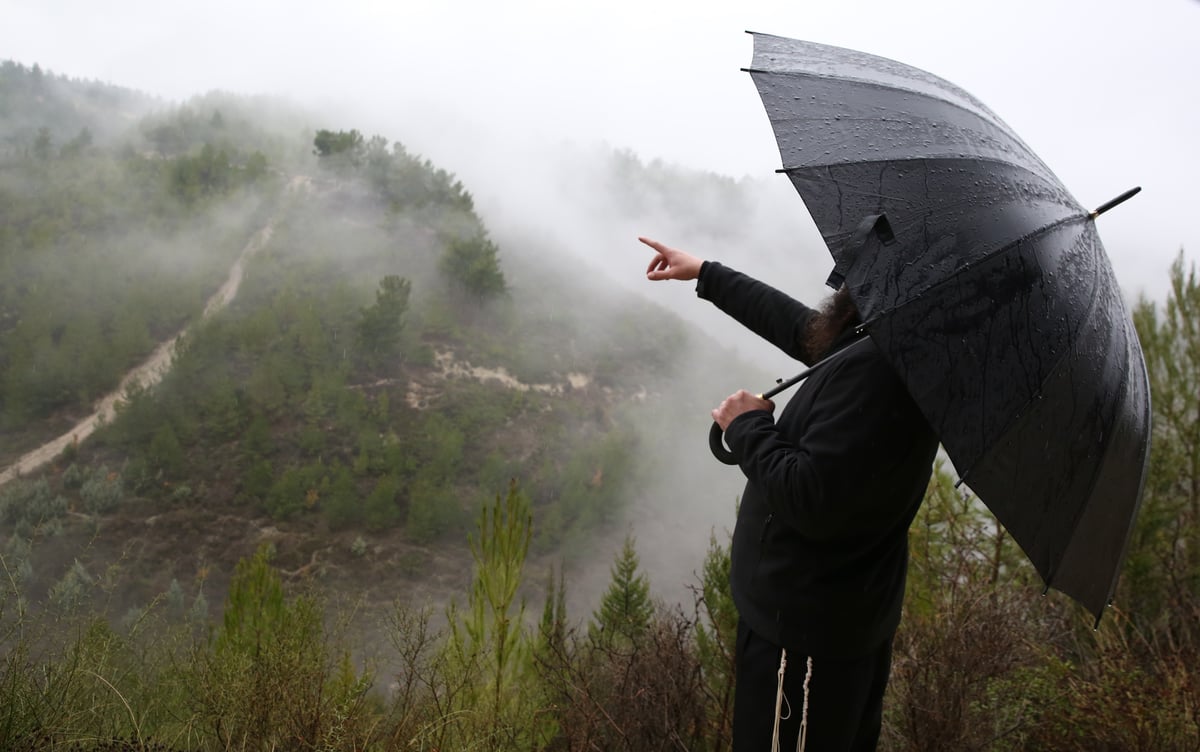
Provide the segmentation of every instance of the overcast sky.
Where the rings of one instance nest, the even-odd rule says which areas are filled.
[[[306,2],[299,0],[210,0],[184,3],[156,0],[0,0],[0,56],[72,76],[98,79],[179,100],[215,89],[251,94],[275,94],[336,109],[350,126],[398,140],[463,178],[476,195],[521,190],[510,156],[528,159],[547,143],[602,144],[734,177],[770,175],[779,165],[778,151],[753,84],[741,70],[751,58],[749,29],[859,49],[921,67],[969,90],[1009,123],[1085,205],[1094,206],[1136,184],[1144,193],[1100,220],[1100,229],[1125,292],[1161,297],[1169,265],[1182,246],[1191,260],[1200,250],[1195,171],[1200,165],[1200,84],[1200,3],[1195,0],[1008,0],[1004,3],[891,1],[625,0],[555,2],[532,0],[437,0]],[[645,255],[633,242],[613,254],[628,253],[631,275],[643,272]]]

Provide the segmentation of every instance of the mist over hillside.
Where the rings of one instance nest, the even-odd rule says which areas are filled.
[[[800,213],[760,181],[700,173],[614,149],[563,146],[547,155],[506,154],[521,170],[475,174],[481,189],[406,147],[401,122],[386,136],[322,128],[320,115],[280,101],[211,93],[174,105],[94,82],[76,82],[10,61],[0,77],[0,140],[3,152],[0,264],[0,457],[6,467],[45,440],[64,435],[158,343],[182,334],[163,382],[130,390],[93,439],[69,442],[63,456],[7,486],[5,525],[46,553],[36,577],[43,593],[77,560],[95,569],[124,556],[132,570],[156,570],[124,597],[133,602],[176,580],[218,589],[237,558],[270,538],[286,571],[320,563],[330,581],[359,582],[379,601],[411,590],[444,596],[463,583],[459,559],[476,509],[514,478],[533,500],[540,560],[565,566],[575,604],[588,604],[607,579],[607,563],[631,533],[659,597],[685,602],[712,533],[722,538],[732,522],[741,476],[707,456],[708,411],[735,388],[756,388],[796,367],[744,334],[684,285],[649,285],[642,272],[650,255],[635,236],[652,235],[768,277],[795,278]],[[150,545],[137,521],[181,531]],[[235,269],[240,290],[216,301]],[[349,552],[356,539],[373,551],[366,557]]]
[[[0,119],[3,123],[3,137],[0,141],[0,153],[16,151],[33,143],[42,128],[56,143],[63,144],[85,132],[90,142],[110,146],[128,130],[131,124],[164,104],[156,98],[134,90],[98,81],[73,80],[44,70],[35,63],[28,66],[12,60],[0,61]]]
[[[669,377],[684,382],[698,378],[697,396],[658,427],[662,439],[654,443],[655,465],[670,469],[661,486],[633,505],[634,530],[658,530],[654,535],[638,532],[642,560],[665,594],[690,582],[712,527],[719,537],[732,527],[734,503],[744,481],[739,471],[717,464],[707,450],[708,412],[739,387],[762,392],[777,378],[788,378],[804,368],[695,295],[693,283],[650,283],[644,274],[652,253],[636,237],[648,236],[750,273],[815,306],[829,291],[823,283],[831,267],[830,256],[794,190],[783,175],[736,179],[655,161],[645,162],[629,150],[563,144],[534,151],[498,154],[488,168],[474,168],[478,209],[503,244],[540,267],[549,285],[580,285],[610,299],[631,294],[660,310],[633,335],[655,343],[673,335],[659,327],[659,317],[682,319],[707,336],[690,338],[686,358]],[[751,369],[702,366],[716,355],[719,363],[737,359]],[[507,159],[525,166],[519,170],[502,165]],[[608,576],[606,569],[593,575],[602,583]],[[782,406],[792,393],[777,398]]]

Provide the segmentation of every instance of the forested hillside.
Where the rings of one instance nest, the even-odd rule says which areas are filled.
[[[179,104],[10,62],[0,64],[0,474],[0,590],[0,749],[238,749],[728,749],[735,617],[727,590],[728,546],[739,476],[704,457],[708,409],[731,388],[765,383],[765,376],[671,312],[612,286],[575,256],[570,266],[548,260],[545,248],[500,244],[479,214],[469,185],[403,146],[403,134],[372,135],[289,104],[214,93]],[[1200,633],[1200,418],[1200,282],[1181,254],[1165,306],[1142,302],[1135,315],[1152,379],[1156,429],[1146,499],[1115,605],[1099,629],[1065,598],[1045,597],[1023,555],[972,495],[939,467],[911,536],[912,568],[885,719],[884,749],[1184,750],[1200,745]],[[735,241],[714,210],[756,211],[742,184],[616,152],[599,168],[605,194],[585,210],[638,217],[664,206],[715,244]],[[704,553],[674,564],[694,573],[692,602],[659,596],[641,561],[680,558],[677,521],[696,514],[698,497],[727,508]],[[16,474],[13,463],[59,436],[67,439],[47,462]],[[134,384],[122,380],[167,342],[167,356]],[[99,400],[116,391],[117,408],[83,431]]]
[[[280,566],[320,565],[352,579],[382,585],[400,573],[430,578],[430,552],[441,541],[458,550],[480,504],[517,480],[534,505],[539,553],[575,552],[601,522],[615,522],[646,470],[633,411],[662,411],[689,394],[696,380],[676,378],[689,335],[681,323],[626,296],[605,298],[569,279],[545,278],[534,264],[508,261],[474,211],[471,193],[450,175],[381,136],[365,137],[356,130],[280,128],[281,116],[258,103],[210,94],[181,106],[155,108],[107,145],[56,142],[57,129],[6,122],[4,172],[0,394],[4,464],[76,422],[157,344],[183,331],[161,384],[128,386],[114,419],[88,441],[72,443],[51,465],[6,487],[6,514],[15,531],[64,557],[37,569],[42,593],[72,560],[94,571],[121,557],[161,591],[174,579],[191,583],[202,569],[219,584],[262,538],[276,535]],[[48,119],[99,89],[10,64],[5,70],[6,112],[26,112],[35,101]],[[131,95],[114,89],[70,126],[112,132]],[[350,544],[365,546],[372,535],[386,536],[391,551],[370,575]],[[235,267],[240,285],[226,306],[212,299]],[[155,520],[153,534],[132,531],[146,519]],[[654,338],[646,338],[641,322],[654,319]]]

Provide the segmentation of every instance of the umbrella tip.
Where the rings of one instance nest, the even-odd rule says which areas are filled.
[[[1099,611],[1095,613],[1095,621],[1093,627],[1094,632],[1098,632],[1103,615],[1106,609],[1110,609],[1113,608],[1113,600],[1110,598],[1107,603],[1106,606]]]
[[[1142,187],[1138,186],[1128,190],[1098,207],[1089,213],[1089,217],[1093,219],[1127,200],[1140,192]]]

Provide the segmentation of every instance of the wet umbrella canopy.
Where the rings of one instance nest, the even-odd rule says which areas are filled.
[[[959,474],[1019,543],[1048,585],[1075,598],[1098,617],[1111,598],[1141,494],[1149,442],[1149,392],[1140,346],[1095,226],[1095,214],[1082,208],[1036,155],[1000,119],[968,93],[922,70],[858,52],[756,33],[751,73],[775,132],[785,171],[802,197],[836,262],[831,284],[846,283],[862,314],[866,331],[900,375],[935,430]]]

